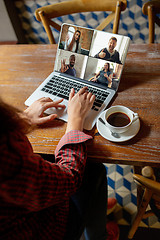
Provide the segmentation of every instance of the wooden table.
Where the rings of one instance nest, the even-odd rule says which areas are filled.
[[[128,107],[139,114],[141,123],[141,127],[139,133],[132,139],[123,143],[114,143],[105,139],[98,134],[96,127],[88,133],[95,138],[88,143],[88,156],[96,160],[109,163],[128,164],[128,165],[141,166],[147,165],[160,167],[160,94],[160,44],[144,44],[142,45],[130,45],[129,50],[124,68],[118,93],[115,97],[110,105],[115,105],[120,104]],[[22,110],[25,109],[24,102],[28,97],[47,76],[52,72],[54,64],[57,45],[4,45],[0,47],[0,96],[7,102],[17,107]],[[66,124],[62,121],[57,119],[51,123],[38,128],[28,135],[28,137],[33,147],[34,151],[40,153],[53,154],[57,144],[65,132]]]

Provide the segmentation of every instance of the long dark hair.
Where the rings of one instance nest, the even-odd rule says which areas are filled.
[[[75,35],[77,32],[80,33],[79,37],[76,41],[76,48],[75,52],[77,53],[79,44],[79,41],[81,33],[79,30],[76,30],[74,34],[70,44],[69,45],[68,50],[71,51],[72,51],[72,48],[75,41]]]
[[[22,112],[15,108],[11,106],[6,103],[1,99],[0,100],[0,137],[13,131],[18,131],[25,134],[28,132],[29,132],[30,126],[29,121],[28,123],[27,119],[20,117],[22,114]]]

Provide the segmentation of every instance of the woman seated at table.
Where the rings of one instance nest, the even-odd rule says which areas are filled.
[[[110,64],[106,62],[104,65],[103,69],[97,73],[94,77],[90,79],[90,81],[96,82],[105,86],[111,88],[112,82],[112,74],[110,70]]]
[[[86,239],[114,239],[118,239],[119,232],[117,224],[111,221],[106,223],[106,210],[112,210],[116,203],[115,199],[107,200],[107,186],[106,171],[103,163],[96,163],[87,160],[86,141],[93,138],[91,136],[84,133],[83,130],[84,119],[91,108],[96,97],[88,92],[85,86],[76,95],[74,89],[70,91],[67,113],[68,111],[68,121],[65,135],[61,139],[56,149],[54,163],[45,160],[39,155],[34,153],[31,145],[28,139],[25,135],[33,126],[43,124],[51,121],[58,116],[55,114],[47,115],[43,115],[44,111],[49,108],[62,108],[66,107],[62,103],[63,99],[54,102],[49,98],[42,98],[36,101],[22,113],[14,108],[6,104],[0,99],[0,152],[1,154],[0,163],[0,239],[7,240],[19,240],[23,239],[28,240],[49,240],[53,239],[58,240],[71,240],[80,239],[85,228],[85,233]],[[52,127],[49,131],[53,131]]]

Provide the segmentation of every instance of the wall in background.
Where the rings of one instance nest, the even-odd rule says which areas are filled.
[[[17,41],[17,38],[13,28],[9,17],[5,6],[4,1],[0,1],[0,34],[1,32],[0,37],[0,41]]]
[[[121,19],[119,27],[119,34],[122,34],[131,38],[132,43],[148,43],[148,17],[142,14],[142,5],[149,0],[127,0],[127,8],[121,15]],[[15,0],[15,4],[19,14],[25,34],[26,39],[30,43],[49,43],[48,39],[42,24],[37,21],[34,15],[35,10],[39,7],[63,1],[66,0],[25,0],[23,1]],[[94,12],[92,13],[86,13],[74,14],[57,18],[56,22],[60,24],[63,22],[80,25],[81,26],[85,26],[91,28],[96,28],[99,23],[107,16],[107,12]],[[155,30],[156,36],[155,42],[160,43],[160,29],[157,25]],[[110,24],[104,31],[112,32],[113,24]],[[54,30],[53,29],[54,35],[56,40],[58,40],[59,32]]]

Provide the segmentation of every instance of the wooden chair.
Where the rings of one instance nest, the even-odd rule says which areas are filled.
[[[114,0],[110,1],[110,0],[69,0],[71,1],[66,1],[42,7],[37,9],[35,12],[36,17],[38,21],[41,21],[47,33],[50,43],[52,44],[56,43],[52,32],[50,26],[51,26],[60,31],[61,26],[53,21],[52,19],[55,18],[66,15],[76,13],[84,12],[101,11],[107,11],[111,12],[111,14],[107,16],[97,28],[98,30],[102,30],[114,19],[113,29],[113,33],[118,33],[119,23],[121,11],[125,11],[127,4],[127,0],[118,0],[120,1]]]
[[[137,209],[137,214],[133,222],[130,230],[128,235],[128,239],[132,239],[139,225],[141,220],[150,216],[154,215],[154,212],[151,210],[146,211],[148,204],[152,202],[150,201],[154,201],[156,210],[160,208],[160,183],[158,182],[156,182],[154,174],[152,168],[148,167],[145,167],[142,171],[143,176],[137,174],[133,174],[133,177],[134,179],[144,190],[139,206],[137,206],[138,210]],[[160,209],[159,212],[160,214]]]
[[[155,33],[155,22],[160,28],[160,19],[156,14],[160,13],[160,1],[152,1],[145,3],[142,8],[142,10],[143,14],[148,15],[149,25],[149,43],[154,43]]]

